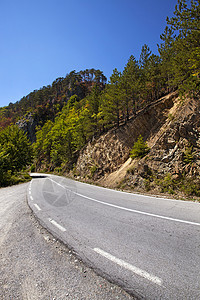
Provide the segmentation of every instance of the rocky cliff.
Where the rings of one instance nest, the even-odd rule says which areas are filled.
[[[199,99],[180,99],[176,92],[171,94],[158,100],[139,112],[126,124],[117,129],[113,129],[96,140],[89,143],[82,151],[77,162],[76,171],[78,178],[97,181],[105,186],[126,188],[137,191],[170,192],[172,195],[178,189],[181,193],[185,193],[198,195],[198,191],[200,188],[200,183],[199,179],[200,173],[200,103]],[[132,147],[140,134],[143,136],[151,150],[148,155],[141,159],[130,159],[129,154]],[[193,187],[188,188],[188,182],[193,183]]]
[[[188,99],[183,102],[182,103],[179,98],[174,104],[170,111],[165,123],[156,134],[152,135],[147,141],[151,149],[148,155],[142,159],[138,160],[136,159],[132,161],[123,178],[121,184],[137,191],[142,191],[142,190],[158,192],[166,192],[172,194],[176,194],[192,196],[200,196],[200,113],[200,104],[199,99]],[[109,183],[112,185],[117,185],[110,175]]]
[[[31,113],[29,113],[22,119],[21,119],[17,122],[16,123],[17,126],[24,131],[25,135],[26,133],[28,138],[32,143],[36,141],[36,129],[37,123],[35,119],[34,118]]]
[[[122,125],[117,129],[113,129],[103,135],[98,139],[88,143],[88,144],[81,152],[77,164],[77,173],[82,177],[90,176],[91,170],[95,179],[104,177],[116,170],[128,159],[130,150],[140,134],[146,139],[147,139],[156,134],[165,123],[170,109],[174,106],[174,101],[176,98],[176,93],[173,93],[159,100],[150,105],[143,110],[139,111],[127,124]]]

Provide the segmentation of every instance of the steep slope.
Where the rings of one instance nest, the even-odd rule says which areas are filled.
[[[200,159],[199,155],[200,143],[200,104],[199,99],[180,99],[176,93],[172,93],[167,96],[160,99],[142,110],[125,125],[123,125],[118,129],[114,129],[102,136],[97,140],[89,143],[80,154],[77,164],[76,171],[76,175],[86,180],[91,179],[97,181],[103,185],[113,187],[121,187],[135,190],[136,191],[151,190],[158,192],[169,192],[173,194],[177,190],[184,194],[193,195],[198,195],[199,187],[199,175]],[[151,149],[148,155],[141,159],[130,159],[129,154],[132,147],[140,134],[144,137]],[[193,185],[189,184],[193,181]]]
[[[170,109],[174,106],[174,101],[176,98],[176,93],[171,93],[171,94],[153,103],[137,113],[127,124],[121,125],[118,129],[114,128],[107,133],[103,135],[98,139],[88,143],[88,144],[81,152],[78,158],[76,172],[82,177],[91,176],[91,169],[95,179],[105,177],[112,172],[117,170],[129,157],[130,150],[140,134],[146,139],[147,139],[156,134],[165,123]]]

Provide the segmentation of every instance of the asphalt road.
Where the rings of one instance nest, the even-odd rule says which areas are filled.
[[[114,300],[118,299],[129,300],[134,299],[115,285],[110,283],[98,275],[92,270],[79,261],[72,251],[62,244],[41,226],[34,217],[26,201],[29,184],[22,184],[20,185],[0,189],[0,300],[7,300],[80,300],[103,299]]]
[[[151,299],[200,299],[200,207],[199,203],[158,198],[114,191],[74,181],[56,176],[49,176],[45,178],[35,178],[30,185],[28,191],[29,204],[42,224],[58,238],[71,247],[84,262],[105,277],[121,286],[126,290],[140,298]]]

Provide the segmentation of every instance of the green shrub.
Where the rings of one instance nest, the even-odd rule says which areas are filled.
[[[187,178],[185,177],[182,181],[180,186],[180,190],[183,191],[186,196],[195,196],[200,197],[200,180],[198,177],[195,181],[195,178]]]
[[[142,136],[140,135],[137,140],[134,144],[134,145],[131,151],[130,152],[130,157],[133,158],[141,158],[148,154],[148,153],[150,150],[150,149],[145,141],[144,141]]]
[[[93,177],[98,168],[98,166],[96,165],[94,165],[90,167],[90,172],[92,177]]]
[[[24,132],[14,125],[13,125],[6,128],[0,132],[0,187],[11,185],[20,182],[26,180],[25,178],[21,178],[17,179],[19,173],[23,171],[32,161],[32,147]]]
[[[174,179],[173,181],[172,175],[169,173],[167,173],[164,178],[157,180],[156,179],[156,184],[160,186],[160,191],[163,193],[167,193],[165,192],[172,194],[176,193],[175,192],[176,187],[176,183]]]
[[[186,149],[184,153],[184,162],[187,164],[189,164],[193,162],[194,158],[193,148],[192,146],[190,147],[186,147]]]

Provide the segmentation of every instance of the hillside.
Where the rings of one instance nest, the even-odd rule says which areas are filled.
[[[174,92],[156,101],[141,111],[126,124],[101,136],[100,138],[89,143],[81,152],[77,162],[75,176],[79,179],[87,181],[96,182],[104,186],[121,188],[139,192],[165,193],[176,194],[180,196],[200,196],[200,158],[199,154],[200,148],[200,98],[189,98],[181,99],[176,92]],[[151,149],[145,157],[133,159],[129,158],[130,151],[140,134],[143,136]]]
[[[35,90],[15,103],[11,103],[7,106],[0,108],[0,130],[1,130],[12,124],[18,122],[19,127],[25,130],[28,134],[31,140],[35,140],[35,130],[36,126],[43,126],[48,119],[54,121],[56,116],[66,104],[70,98],[76,95],[77,99],[81,100],[86,97],[86,95],[90,93],[92,88],[95,84],[99,86],[103,90],[107,80],[102,71],[94,69],[86,69],[78,72],[72,71],[64,77],[60,77],[53,81],[51,85],[45,86],[37,90]],[[32,124],[25,124],[30,123]]]

